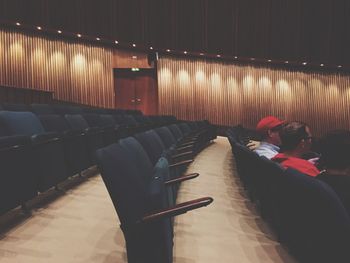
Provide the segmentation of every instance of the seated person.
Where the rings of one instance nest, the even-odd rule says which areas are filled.
[[[272,116],[267,116],[259,121],[257,125],[256,130],[263,136],[263,140],[257,148],[253,149],[252,145],[257,142],[251,142],[247,146],[252,149],[260,156],[264,156],[269,159],[270,159],[279,153],[280,148],[279,147],[281,143],[279,132],[285,122],[277,118]]]
[[[350,131],[344,130],[339,130],[337,131],[333,131],[329,133],[320,141],[320,145],[321,157],[319,161],[319,165],[324,169],[316,178],[321,180],[325,182],[331,186],[335,191],[343,202],[344,206],[350,214]]]
[[[292,122],[284,126],[283,126],[280,132],[280,136],[282,144],[283,152],[278,154],[271,159],[272,160],[281,164],[285,168],[292,168],[310,176],[317,176],[320,172],[315,165],[310,162],[301,158],[306,153],[310,151],[312,143],[312,138],[311,133],[309,128],[306,124],[299,122]]]

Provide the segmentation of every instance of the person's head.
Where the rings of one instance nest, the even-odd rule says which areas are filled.
[[[346,130],[336,130],[330,132],[326,135],[320,140],[320,149],[321,157],[319,162],[322,167],[327,169],[337,169],[341,170],[350,168],[350,131]]]
[[[293,121],[283,126],[280,132],[280,136],[283,150],[285,152],[294,152],[298,155],[302,156],[301,155],[310,151],[312,143],[312,137],[311,132],[309,128],[305,123]]]
[[[279,132],[284,124],[285,122],[273,116],[267,116],[260,120],[257,125],[256,130],[262,135],[263,141],[276,145],[280,145],[281,143]]]

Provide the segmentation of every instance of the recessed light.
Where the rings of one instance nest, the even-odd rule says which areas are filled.
[[[101,39],[97,37],[96,40],[98,41],[102,40]]]
[[[233,58],[237,59],[239,57],[236,56]]]
[[[18,22],[15,24],[18,26],[22,25]]]
[[[165,50],[168,52],[170,52],[170,49]]]
[[[271,58],[270,60],[269,58],[268,62],[272,62]]]
[[[136,44],[132,44],[133,47],[136,47]]]
[[[342,65],[338,65],[338,68],[342,68]]]
[[[250,60],[254,61],[256,59],[254,58],[250,58]]]
[[[150,49],[153,50],[153,47],[151,45]]]
[[[217,57],[221,57],[222,56],[218,54]]]
[[[203,56],[204,54],[205,53],[200,53],[200,56]]]
[[[60,34],[63,32],[60,30],[58,30],[57,33]]]
[[[132,59],[137,59],[137,56],[132,56]]]
[[[41,30],[43,29],[39,26],[35,27],[39,30]]]
[[[321,67],[325,66],[323,65],[325,64],[320,64]]]
[[[77,38],[78,36],[79,38],[83,36],[81,34],[77,34]]]
[[[304,62],[301,64],[306,65],[307,65],[307,62]]]
[[[187,54],[187,51],[182,52],[185,54]]]
[[[113,42],[116,44],[120,43],[116,40]]]
[[[285,61],[286,64],[290,63],[288,62],[290,61]]]

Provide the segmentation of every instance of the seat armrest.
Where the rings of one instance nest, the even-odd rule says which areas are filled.
[[[35,145],[40,145],[50,143],[55,141],[59,141],[60,139],[60,135],[57,133],[52,132],[48,133],[40,134],[36,134],[32,136],[31,135],[32,143]]]
[[[179,147],[183,147],[191,145],[194,145],[195,143],[195,141],[189,141],[187,142],[186,142],[179,144]]]
[[[166,181],[165,184],[167,186],[169,186],[180,183],[184,181],[193,179],[199,176],[199,173],[190,173],[192,174],[183,175],[178,178]]]
[[[30,137],[28,136],[19,135],[15,135],[13,136],[8,136],[0,137],[0,152],[3,152],[11,150],[20,149],[18,148],[29,146],[31,143]]]
[[[86,134],[82,131],[76,130],[67,130],[63,132],[63,135],[67,137],[72,137],[83,136]]]
[[[104,130],[98,127],[90,127],[84,130],[84,131],[89,134],[96,134],[103,133],[104,131]]]
[[[187,213],[189,211],[200,208],[206,206],[207,206],[213,202],[213,198],[211,197],[204,197],[202,198],[196,199],[182,203],[176,205],[172,207],[162,210],[156,212],[145,216],[138,222],[136,223],[146,223],[154,221],[172,217]]]
[[[188,159],[190,160],[186,160],[182,161],[172,164],[169,165],[169,168],[172,168],[188,164],[193,162],[195,160],[191,159]]]
[[[189,151],[185,152],[177,154],[171,156],[173,159],[187,156],[193,155],[193,151]]]
[[[183,150],[192,149],[193,147],[193,145],[185,146],[186,147],[181,147],[181,145],[177,147],[176,150],[179,151]]]

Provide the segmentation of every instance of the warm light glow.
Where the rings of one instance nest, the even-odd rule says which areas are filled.
[[[270,58],[268,61],[269,62],[271,62]]]
[[[321,67],[325,66],[323,65],[325,64],[320,64]]]
[[[184,54],[187,54],[187,51],[184,51]]]
[[[61,34],[63,32],[60,30],[58,30],[57,33]]]
[[[9,47],[11,57],[21,59],[23,59],[25,52],[25,50],[22,44],[18,41],[17,41],[12,44],[11,43],[10,49]]]
[[[131,68],[131,71],[136,72],[141,70],[138,68]]]
[[[236,56],[233,58],[237,59],[239,57]]]
[[[307,65],[307,62],[304,62],[301,64],[306,65]]]
[[[38,26],[37,27],[38,30],[42,30],[42,27]]]
[[[246,89],[250,90],[254,85],[254,78],[250,75],[248,75],[244,77],[243,82],[243,87]]]
[[[77,38],[78,36],[79,38],[83,36],[81,34],[77,34]]]
[[[86,65],[86,60],[85,56],[81,54],[78,54],[74,56],[72,62],[72,69],[73,69],[75,73],[79,74],[83,74],[85,73]]]
[[[100,41],[100,38],[97,37],[96,40],[99,41]]]
[[[153,50],[153,47],[151,45],[150,49]]]
[[[190,82],[190,78],[189,73],[185,70],[180,70],[178,74],[179,85],[180,84],[182,86],[187,86]]]
[[[342,65],[338,65],[338,68],[342,68]]]
[[[165,50],[168,52],[170,52],[170,49]]]
[[[137,56],[132,56],[132,59],[137,59]]]
[[[221,78],[220,74],[216,73],[213,73],[210,78],[212,87],[214,88],[221,89],[221,87],[222,89]]]
[[[286,64],[290,63],[288,62],[290,61],[285,61]]]
[[[221,57],[222,56],[218,54],[217,57]]]
[[[136,47],[136,44],[132,44],[133,47]]]
[[[205,75],[203,71],[199,70],[200,71],[196,71],[195,75],[195,79],[198,84],[202,84],[205,83],[206,76]]]
[[[261,77],[258,82],[258,86],[264,89],[268,89],[272,88],[272,84],[270,79],[265,76],[263,77]]]
[[[22,25],[18,22],[15,24],[18,26]]]
[[[205,55],[203,54],[205,53],[200,53],[201,56]]]
[[[254,61],[256,59],[254,58],[250,58],[250,60]]]
[[[120,43],[116,40],[113,42],[116,44]]]

